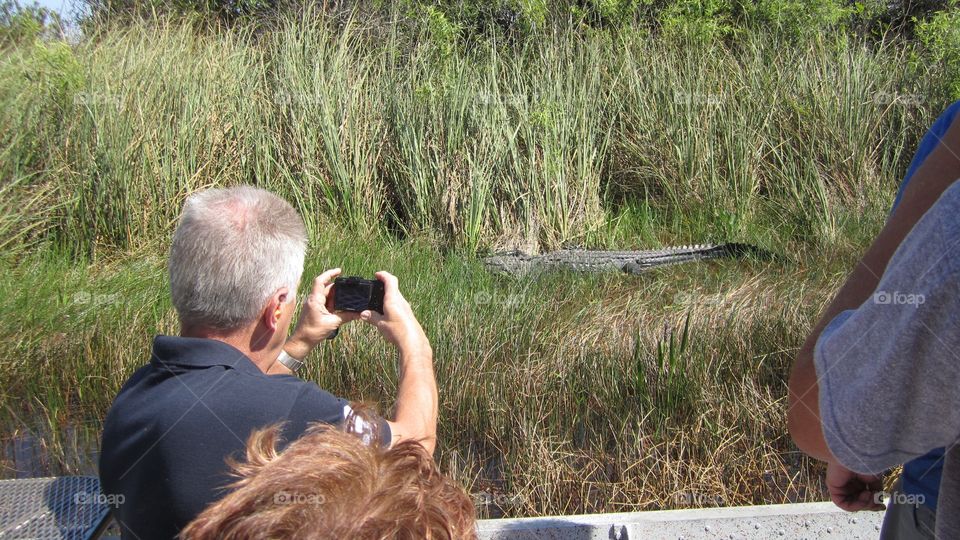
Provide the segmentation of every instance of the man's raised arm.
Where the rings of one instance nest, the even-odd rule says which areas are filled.
[[[397,348],[399,355],[399,380],[395,419],[389,422],[392,434],[392,444],[407,439],[417,440],[431,453],[435,450],[438,409],[438,395],[433,366],[433,353],[429,342],[409,304],[399,291],[397,278],[388,272],[376,272],[376,277],[384,283],[384,315],[368,310],[361,313],[361,319],[376,327],[384,337]]]

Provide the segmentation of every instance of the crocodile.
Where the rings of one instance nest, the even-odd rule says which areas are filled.
[[[752,245],[737,243],[726,243],[722,244],[703,244],[636,251],[612,251],[577,249],[565,249],[538,255],[530,255],[518,250],[497,253],[482,259],[488,270],[501,273],[522,274],[535,270],[554,269],[567,269],[584,272],[601,272],[614,271],[638,274],[650,268],[700,260],[722,258],[740,258],[752,255],[761,258],[769,258],[769,253]]]

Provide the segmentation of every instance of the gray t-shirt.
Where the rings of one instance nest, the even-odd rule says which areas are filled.
[[[960,182],[955,182],[917,223],[894,254],[873,296],[858,308],[841,313],[823,330],[813,354],[819,383],[819,405],[825,439],[833,455],[849,470],[875,474],[922,455],[935,448],[947,446],[937,514],[937,538],[960,538],[960,447],[954,446],[960,436]]]

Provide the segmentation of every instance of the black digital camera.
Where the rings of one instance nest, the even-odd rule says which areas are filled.
[[[361,312],[368,309],[383,314],[383,306],[385,289],[383,282],[377,279],[370,280],[354,276],[348,277],[339,277],[335,279],[333,289],[334,309],[340,311]]]

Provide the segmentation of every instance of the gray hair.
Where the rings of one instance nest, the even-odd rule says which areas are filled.
[[[302,219],[288,202],[267,191],[247,185],[224,189],[209,189],[193,194],[186,200],[180,222],[174,234],[168,266],[172,300],[182,324],[198,325],[221,330],[235,330],[257,319],[269,296],[283,286],[290,289],[287,301],[293,300],[303,271],[307,238]]]

